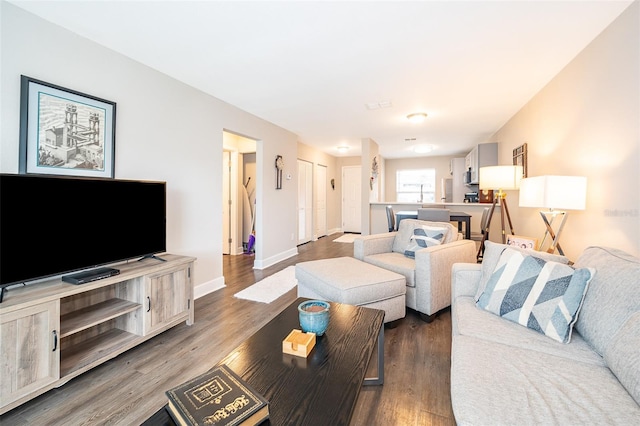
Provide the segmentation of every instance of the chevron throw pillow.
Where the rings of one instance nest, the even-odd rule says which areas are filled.
[[[595,273],[593,268],[574,269],[570,266],[552,261],[548,261],[511,249],[505,249],[500,258],[483,292],[477,302],[477,306],[509,320],[534,330],[562,343],[569,343],[574,322],[575,323],[590,281]]]
[[[414,228],[413,234],[410,238],[409,242],[404,252],[404,255],[411,258],[415,258],[415,251],[428,247],[442,244],[445,238],[447,232],[447,228],[434,227],[426,225]]]

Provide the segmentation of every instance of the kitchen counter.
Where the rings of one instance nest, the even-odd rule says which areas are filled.
[[[480,232],[480,223],[483,210],[492,206],[492,203],[415,203],[393,202],[370,202],[370,234],[375,234],[388,232],[388,227],[386,213],[386,206],[392,206],[394,212],[412,210],[416,210],[423,207],[428,208],[448,208],[449,210],[467,213],[471,215],[471,228],[472,232]],[[490,236],[494,237],[492,240],[500,236],[499,204],[494,213],[494,220],[492,220]],[[498,220],[495,220],[495,214],[498,214]]]
[[[462,202],[456,203],[422,203],[392,202],[370,202],[370,206],[385,206],[389,205],[393,206],[395,211],[395,206],[410,206],[415,209],[418,208],[423,207],[427,208],[438,207],[448,208],[450,206],[472,206],[491,207],[492,203],[466,203]]]

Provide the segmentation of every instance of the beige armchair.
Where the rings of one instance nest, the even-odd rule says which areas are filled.
[[[454,226],[449,223],[423,221],[412,219],[405,219],[399,223],[399,231],[359,237],[354,240],[354,257],[360,260],[397,273],[404,275],[406,280],[406,306],[419,312],[423,320],[430,322],[437,312],[451,305],[451,268],[454,263],[476,263],[476,246],[474,241],[464,239]],[[405,255],[405,250],[415,248],[413,236],[417,228],[430,229],[441,228],[444,235],[441,244],[415,250],[415,258]]]

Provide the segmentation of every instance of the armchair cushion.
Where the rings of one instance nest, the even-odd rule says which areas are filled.
[[[382,253],[366,256],[365,261],[371,264],[405,276],[406,284],[409,287],[415,287],[416,283],[416,263],[414,259],[407,257],[402,254],[393,252],[388,252],[386,253]]]

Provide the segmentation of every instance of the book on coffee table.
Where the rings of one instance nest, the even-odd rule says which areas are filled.
[[[225,365],[220,365],[212,370],[166,392],[169,401],[168,410],[176,422],[182,425],[192,426],[201,425],[240,425],[245,426],[258,425],[269,417],[269,402],[229,368]]]

